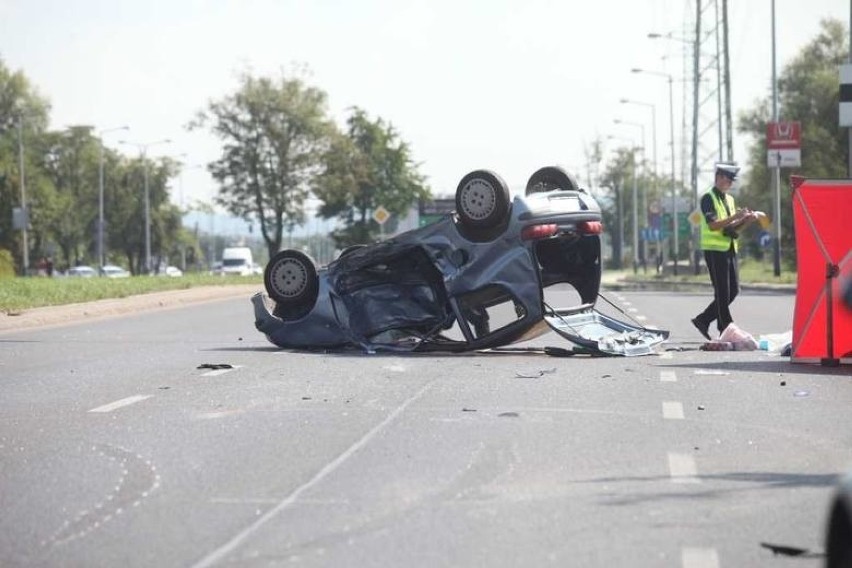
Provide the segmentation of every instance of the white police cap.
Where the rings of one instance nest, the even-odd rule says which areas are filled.
[[[736,179],[736,178],[740,169],[740,167],[735,163],[718,162],[720,163],[716,163],[716,173],[724,175],[732,180]]]

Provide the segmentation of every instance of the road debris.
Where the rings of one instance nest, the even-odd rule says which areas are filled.
[[[515,373],[516,378],[539,378],[546,374],[555,373],[556,369],[552,368],[550,369],[546,369],[530,371],[519,371]]]
[[[761,542],[760,546],[772,551],[773,555],[794,556],[805,556],[813,558],[825,556],[822,554],[812,553],[807,549],[783,545],[772,544],[770,543]]]

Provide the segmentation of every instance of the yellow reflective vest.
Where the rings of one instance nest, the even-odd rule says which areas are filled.
[[[724,235],[722,230],[711,230],[707,222],[706,218],[702,213],[701,218],[701,232],[700,237],[702,250],[720,251],[723,252],[728,251],[733,243],[734,251],[738,251],[738,246],[737,239]],[[708,192],[714,205],[718,220],[726,219],[730,216],[727,211],[736,212],[734,197],[729,194],[724,194],[723,196],[727,205],[727,210],[721,198],[718,197],[716,192],[712,189]]]

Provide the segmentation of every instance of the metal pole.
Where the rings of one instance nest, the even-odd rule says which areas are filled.
[[[632,246],[633,268],[635,274],[638,270],[639,259],[638,250],[638,197],[636,162],[636,147],[634,143],[631,154],[632,158],[633,181],[632,194],[632,226],[633,230],[632,241]],[[615,124],[621,124],[640,128],[642,139],[642,145],[643,159],[646,155],[645,146],[645,129],[643,124],[615,119]]]
[[[144,147],[141,152],[144,182],[144,195],[145,217],[145,274],[149,274],[151,269],[151,247],[150,224],[150,199],[149,192],[148,171],[146,155]]]
[[[151,241],[150,228],[151,224],[150,213],[150,203],[149,180],[147,157],[147,148],[154,145],[160,144],[171,143],[170,138],[144,144],[123,140],[119,143],[135,146],[139,149],[142,163],[144,184],[145,225],[145,273],[149,273],[151,269]]]
[[[23,261],[22,272],[23,276],[27,276],[29,272],[28,230],[29,220],[29,213],[26,199],[24,157],[23,132],[23,116],[18,116],[18,134],[19,156],[19,169],[21,196],[21,204],[23,220],[22,235],[22,263]]]
[[[633,167],[633,177],[632,200],[633,233],[633,269],[635,275],[638,270],[638,223],[637,184],[636,159],[634,148],[632,165]]]
[[[654,157],[653,155],[654,191],[654,196],[655,198],[658,191],[658,165],[657,142],[656,117],[655,105],[652,105],[651,109],[652,111],[652,142]],[[645,193],[645,199],[643,205],[644,214],[647,215],[648,210],[647,191]]]
[[[102,139],[99,143],[99,213],[97,239],[97,250],[99,267],[104,267],[104,261],[104,151]]]
[[[690,182],[691,182],[692,210],[698,210],[698,130],[699,108],[700,68],[701,15],[701,2],[697,2],[697,8],[695,34],[693,45],[693,98],[692,121],[691,170]],[[700,237],[697,228],[692,231],[693,253],[693,273],[697,276],[700,272]],[[720,143],[719,153],[721,159],[721,120],[719,126]],[[718,75],[718,58],[717,60],[717,77]]]
[[[781,273],[781,235],[780,190],[780,153],[773,168],[772,181],[774,196],[774,216],[776,231],[774,246],[774,274],[777,278]],[[779,117],[778,110],[778,100],[776,66],[776,29],[775,0],[771,0],[772,56],[772,111],[773,121],[777,122]]]
[[[102,137],[104,134],[121,130],[129,130],[129,126],[123,126],[99,131],[99,212],[98,235],[98,259],[101,267],[105,264],[105,254],[104,231],[105,220],[104,209],[104,149]]]
[[[671,149],[671,181],[672,185],[671,190],[673,206],[672,207],[673,213],[674,251],[673,255],[674,261],[674,268],[673,266],[674,275],[678,275],[678,259],[679,247],[678,224],[678,207],[676,193],[675,170],[675,151],[674,128],[673,84],[673,77],[668,74],[670,111],[670,127]]]
[[[852,178],[852,126],[848,130],[848,156],[847,177]],[[850,2],[850,36],[849,38],[850,44],[849,63],[852,64],[852,2]]]
[[[724,47],[723,51],[724,63],[725,114],[726,122],[726,135],[727,157],[728,162],[733,162],[734,158],[733,147],[733,127],[732,114],[731,91],[729,47],[728,10],[727,0],[722,0],[723,35]]]

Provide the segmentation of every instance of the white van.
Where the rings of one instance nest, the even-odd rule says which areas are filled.
[[[226,275],[236,275],[247,276],[253,274],[253,257],[251,249],[247,247],[231,247],[223,249],[222,258],[221,274]]]

